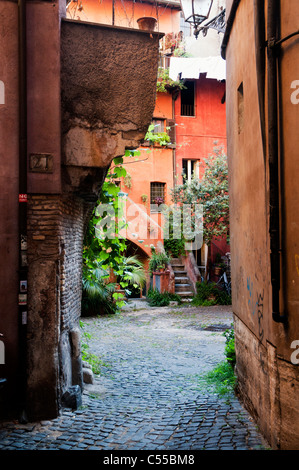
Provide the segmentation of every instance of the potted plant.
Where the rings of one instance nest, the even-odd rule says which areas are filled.
[[[142,17],[138,19],[137,18],[137,23],[140,30],[154,31],[155,28],[157,23],[157,19],[154,17]]]
[[[220,253],[217,253],[215,257],[215,261],[214,270],[215,275],[218,276],[221,274],[222,268],[221,263],[222,261]]]
[[[152,255],[149,265],[149,270],[151,273],[159,271],[162,272],[166,269],[170,261],[168,256],[164,253],[159,253],[153,252]]]

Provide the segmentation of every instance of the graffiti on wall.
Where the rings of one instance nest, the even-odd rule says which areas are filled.
[[[262,342],[264,336],[263,321],[264,294],[264,290],[261,292],[254,290],[253,283],[249,276],[247,279],[248,300],[248,305],[252,316],[257,317],[258,324],[259,338]]]

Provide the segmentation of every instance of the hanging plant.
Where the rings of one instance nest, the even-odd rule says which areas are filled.
[[[186,88],[180,80],[175,81],[170,78],[169,75],[169,68],[165,68],[161,67],[158,70],[158,76],[156,90],[157,88],[157,92],[166,93],[172,90],[179,89],[181,90]]]

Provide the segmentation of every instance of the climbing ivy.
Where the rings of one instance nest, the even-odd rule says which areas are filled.
[[[90,219],[84,240],[83,255],[83,294],[88,292],[88,287],[96,289],[104,305],[109,306],[108,314],[111,312],[111,303],[109,299],[119,308],[124,305],[125,301],[124,295],[119,292],[115,292],[112,285],[108,281],[109,275],[112,270],[116,278],[121,278],[121,287],[125,289],[129,285],[130,281],[126,272],[126,263],[124,254],[126,249],[126,243],[124,238],[120,235],[121,229],[126,226],[120,202],[120,188],[117,182],[119,178],[126,177],[127,172],[123,165],[123,157],[118,157],[113,160],[113,165],[109,170],[101,191],[97,204]],[[136,156],[137,152],[129,150],[125,152],[125,156]],[[101,271],[101,276],[96,275]]]

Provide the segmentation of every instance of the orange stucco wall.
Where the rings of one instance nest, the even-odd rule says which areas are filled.
[[[131,178],[131,187],[126,186],[124,179],[122,179],[121,186],[122,191],[128,194],[127,207],[128,222],[131,224],[127,233],[129,239],[133,241],[145,251],[150,256],[150,245],[158,246],[156,245],[163,240],[161,228],[163,225],[163,220],[161,214],[151,212],[150,207],[150,182],[156,182],[165,183],[165,204],[171,204],[171,199],[170,192],[173,187],[174,178],[173,175],[173,148],[163,147],[157,145],[153,147],[143,146],[138,149],[141,154],[136,157],[125,157],[124,164],[126,169]],[[158,93],[153,118],[165,119],[165,126],[172,117],[172,96],[167,93]],[[139,228],[139,237],[134,236],[140,219],[141,226]],[[145,194],[148,200],[145,202],[141,199]],[[137,205],[141,214],[139,219],[138,210]],[[137,206],[133,208],[133,201]]]
[[[181,116],[181,100],[179,96],[175,103],[176,139],[177,146],[176,155],[176,171],[179,176],[182,172],[182,159],[192,159],[201,161],[200,170],[200,175],[202,175],[204,170],[204,158],[206,158],[212,153],[215,141],[219,145],[223,145],[226,150],[226,113],[225,104],[221,102],[225,92],[225,84],[216,80],[207,79],[202,75],[195,83],[195,116]]]
[[[156,30],[162,32],[166,33],[179,31],[179,10],[162,6],[157,6],[153,3],[137,3],[130,1],[114,0],[114,25],[124,27],[134,28],[138,29],[137,19],[141,17],[154,17],[158,19]],[[84,21],[88,21],[107,24],[113,24],[113,4],[112,0],[83,0],[76,2],[70,2],[67,11],[67,17]]]

